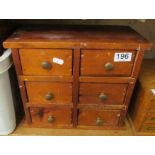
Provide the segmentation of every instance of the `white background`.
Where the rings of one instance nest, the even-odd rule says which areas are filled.
[[[155,139],[154,137],[117,137],[108,136],[106,137],[103,136],[94,137],[73,137],[69,136],[63,137],[56,137],[50,136],[43,137],[36,136],[38,137],[23,137],[19,136],[21,137],[0,137],[0,154],[3,155],[11,155],[15,154],[20,155],[65,155],[63,154],[70,155],[123,155],[154,155]]]
[[[11,19],[18,18],[25,18],[34,19],[32,18],[40,19],[44,18],[49,19],[104,19],[151,19],[155,18],[155,15],[154,0],[100,0],[0,0],[0,18],[7,18]]]

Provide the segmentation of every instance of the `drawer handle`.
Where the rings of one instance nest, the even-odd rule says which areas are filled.
[[[102,118],[98,117],[96,120],[96,125],[101,126],[102,126],[104,122]]]
[[[51,69],[52,65],[47,61],[43,61],[41,64],[42,68],[45,69]]]
[[[102,93],[99,95],[100,100],[104,101],[105,100],[108,98],[106,94]]]
[[[55,97],[54,96],[53,94],[49,92],[49,93],[46,94],[45,97],[46,100],[51,100]]]
[[[53,123],[55,119],[55,117],[50,115],[49,117],[48,115],[48,123]]]
[[[105,69],[108,70],[112,70],[113,68],[113,64],[112,64],[109,62],[105,64]]]

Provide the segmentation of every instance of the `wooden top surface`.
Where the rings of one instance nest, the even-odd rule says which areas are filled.
[[[144,59],[142,64],[141,69],[139,76],[139,80],[142,86],[144,87],[148,87],[155,86],[155,59]]]
[[[77,46],[89,48],[90,44],[93,46],[91,43],[100,45],[101,48],[109,48],[107,47],[114,48],[124,48],[128,48],[129,45],[131,49],[132,48],[139,48],[139,46],[143,49],[150,49],[152,45],[152,44],[145,39],[139,34],[129,27],[125,26],[67,26],[59,27],[61,26],[57,27],[35,28],[30,28],[22,29],[18,30],[11,35],[3,44],[5,48],[23,48],[24,45],[26,49],[27,48],[33,47],[38,48],[53,47],[54,44],[59,46],[60,48],[62,44],[64,47]]]

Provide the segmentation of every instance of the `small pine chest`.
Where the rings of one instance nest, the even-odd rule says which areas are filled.
[[[11,48],[17,75],[27,122],[28,124],[36,127],[63,128],[71,128],[106,129],[118,129],[123,126],[125,117],[127,112],[130,100],[139,71],[145,50],[149,50],[153,45],[129,27],[123,26],[76,26],[72,27],[68,26],[68,27],[27,28],[18,30],[12,34],[9,38],[5,40],[3,44],[5,48]]]

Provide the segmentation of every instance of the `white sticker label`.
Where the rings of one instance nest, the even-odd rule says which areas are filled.
[[[114,58],[114,62],[127,62],[131,61],[132,55],[132,53],[128,52],[122,52],[120,53],[115,53]]]
[[[54,57],[53,59],[53,63],[60,64],[58,65],[63,65],[64,64],[64,60],[63,60],[59,58]]]
[[[155,96],[155,89],[151,89],[151,91]]]

